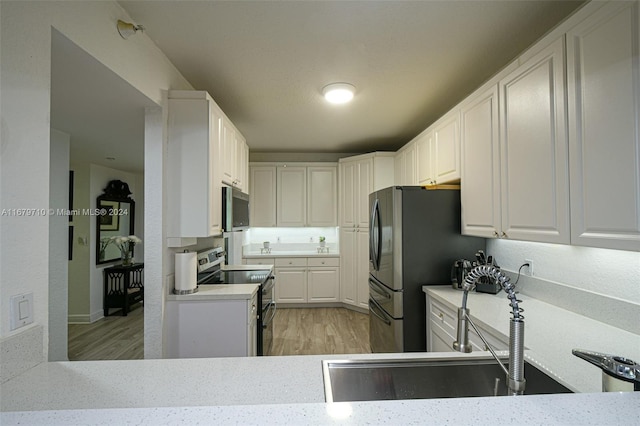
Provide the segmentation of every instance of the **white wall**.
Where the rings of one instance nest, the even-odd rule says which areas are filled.
[[[545,280],[568,285],[579,289],[604,295],[608,297],[622,299],[633,303],[640,304],[640,253],[629,251],[602,249],[554,244],[535,243],[518,241],[489,239],[487,245],[487,253],[494,256],[499,265],[504,269],[517,272],[524,259],[534,260],[534,277]]]
[[[90,215],[74,215],[71,222],[74,226],[73,257],[69,264],[68,299],[68,322],[75,323],[90,323],[90,278],[91,252],[95,250],[90,239]],[[74,171],[74,179],[73,208],[82,211],[90,208],[89,188],[90,184],[90,163],[72,163],[70,168]]]
[[[144,33],[125,41],[120,37],[115,28],[117,19],[133,21],[115,1],[89,2],[46,1],[40,2],[13,2],[1,1],[0,7],[0,107],[2,114],[0,148],[0,209],[35,208],[47,208],[49,203],[49,145],[51,32],[54,28],[101,62],[142,93],[161,105],[164,91],[171,89],[194,89]],[[48,251],[49,219],[45,217],[15,217],[1,216],[0,222],[0,344],[3,355],[0,364],[2,381],[28,367],[22,364],[17,368],[8,365],[9,360],[20,360],[20,353],[36,354],[34,359],[46,360],[48,353],[48,283],[49,279]],[[16,337],[27,330],[9,331],[8,318],[10,296],[27,292],[34,294],[34,328],[41,327],[43,337],[39,344],[25,346],[10,337]],[[33,262],[30,254],[36,241],[42,250],[40,262]],[[161,317],[149,322],[156,327],[161,326]],[[162,204],[153,207],[161,216]],[[34,339],[21,339],[30,342]]]
[[[67,351],[68,343],[67,313],[68,261],[68,236],[70,222],[68,216],[49,214],[49,221],[49,347],[48,360],[53,361],[68,361]],[[70,135],[51,128],[50,163],[50,207],[55,210],[62,209],[69,209],[69,169],[70,147]]]

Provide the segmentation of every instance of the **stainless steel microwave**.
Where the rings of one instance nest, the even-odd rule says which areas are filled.
[[[249,227],[249,195],[234,188],[222,186],[222,222],[223,230],[226,232],[248,229]]]

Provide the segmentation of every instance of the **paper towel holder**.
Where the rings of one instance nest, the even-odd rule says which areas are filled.
[[[174,286],[173,293],[177,295],[185,295],[192,294],[198,292],[199,286],[194,282],[195,286],[193,288],[185,289],[175,289],[176,285],[174,283]],[[176,280],[177,278],[178,270],[177,261],[176,264]],[[189,250],[185,249],[182,253],[189,253]],[[196,275],[197,273],[197,267],[196,269]],[[194,280],[195,282],[195,278],[194,276]]]

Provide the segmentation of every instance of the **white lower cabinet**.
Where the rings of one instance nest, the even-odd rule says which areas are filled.
[[[339,302],[340,290],[340,262],[339,258],[311,257],[307,258],[275,258],[275,294],[276,302],[280,304],[332,303]]]
[[[341,277],[341,302],[356,306],[364,309],[368,309],[369,292],[368,280],[369,274],[369,234],[368,230],[360,228],[351,229],[347,228],[340,231],[340,237],[341,267],[340,271]]]
[[[238,299],[179,301],[171,300],[166,302],[166,358],[191,358],[257,356],[257,292],[252,299]]]
[[[443,352],[454,351],[453,344],[456,339],[457,329],[457,308],[440,302],[426,295],[426,306],[427,352]],[[475,321],[474,323],[494,350],[508,350],[508,338],[488,330]],[[470,325],[469,332],[469,341],[473,348],[473,352],[479,352],[488,351],[486,346],[478,335]]]

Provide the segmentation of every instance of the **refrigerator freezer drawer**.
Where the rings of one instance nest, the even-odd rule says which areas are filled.
[[[375,301],[388,315],[395,319],[399,319],[403,318],[403,291],[394,291],[382,284],[374,277],[370,275],[369,280],[369,297]]]
[[[371,351],[374,353],[395,353],[404,351],[403,332],[403,320],[390,317],[374,300],[369,299],[370,341]]]

